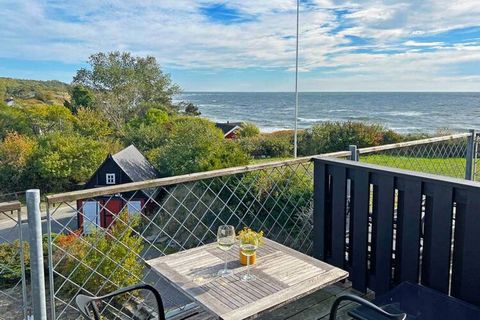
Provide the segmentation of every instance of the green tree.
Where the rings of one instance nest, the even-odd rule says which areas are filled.
[[[3,192],[9,192],[22,190],[26,189],[31,180],[28,178],[29,174],[29,165],[32,155],[37,151],[37,141],[30,137],[13,132],[9,132],[0,144],[0,189]]]
[[[113,133],[113,130],[103,114],[95,110],[82,107],[78,109],[75,117],[74,126],[74,130],[78,133],[83,136],[90,137],[94,139],[110,137]]]
[[[192,103],[191,102],[187,102],[183,101],[178,104],[178,108],[182,110],[183,110],[184,114],[186,115],[193,116],[197,116],[201,115],[201,112],[200,112],[198,107]]]
[[[95,106],[102,111],[115,127],[120,130],[127,121],[142,113],[146,110],[142,104],[147,103],[154,103],[165,108],[172,108],[172,96],[179,92],[179,87],[172,82],[168,74],[163,73],[155,58],[151,56],[143,57],[134,57],[129,52],[98,53],[89,57],[89,67],[78,70],[73,80],[73,85],[80,85],[91,90],[95,93]]]
[[[248,164],[248,159],[235,142],[224,140],[222,131],[215,127],[214,123],[205,119],[193,117],[178,117],[172,121],[170,132],[168,138],[162,147],[152,150],[148,153],[149,157],[163,175],[167,176],[198,172],[234,166]]]
[[[139,116],[128,122],[123,139],[125,145],[133,144],[142,151],[145,152],[155,148],[158,148],[164,145],[169,133],[169,117],[166,112],[158,109],[149,109],[143,118]]]
[[[22,108],[22,111],[28,122],[32,132],[38,135],[50,133],[56,131],[68,131],[72,130],[74,118],[68,109],[63,106],[55,105],[33,105]]]
[[[68,106],[73,114],[77,113],[79,108],[90,108],[93,106],[95,99],[94,93],[89,89],[81,85],[75,85],[71,87],[70,96],[71,94],[71,101]]]
[[[47,191],[58,191],[69,190],[75,185],[81,182],[85,182],[94,172],[106,157],[112,147],[110,143],[74,134],[53,133],[41,137],[37,151],[32,157],[32,170],[36,175],[38,187]]]

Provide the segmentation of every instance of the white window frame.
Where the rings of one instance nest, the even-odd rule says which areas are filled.
[[[107,173],[106,176],[106,184],[109,185],[113,185],[117,182],[116,181],[115,173]]]

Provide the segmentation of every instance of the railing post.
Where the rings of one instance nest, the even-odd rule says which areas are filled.
[[[358,149],[356,145],[350,145],[349,148],[350,153],[349,160],[355,161],[359,161],[359,156]]]
[[[46,297],[44,273],[43,254],[41,217],[40,204],[40,192],[38,189],[26,190],[26,199],[28,220],[30,255],[30,259],[33,311],[34,320],[46,320]]]
[[[473,128],[472,130],[470,130],[471,135],[469,136],[467,140],[466,161],[465,179],[468,180],[473,180],[474,178],[474,160],[476,152],[476,132]]]

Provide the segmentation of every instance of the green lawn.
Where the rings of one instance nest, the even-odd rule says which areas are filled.
[[[360,161],[384,166],[435,174],[460,178],[464,178],[465,174],[465,169],[466,163],[464,158],[432,158],[416,157],[400,156],[380,154],[375,154],[369,155],[360,156]],[[253,159],[249,164],[257,164],[292,159],[291,157],[275,157],[277,158]]]
[[[377,154],[379,155],[372,155],[360,156],[360,161],[375,164],[403,169],[435,174],[460,178],[464,178],[466,162],[464,158],[433,158],[411,157],[404,156],[384,155]]]

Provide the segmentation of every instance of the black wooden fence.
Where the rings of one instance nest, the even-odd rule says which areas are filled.
[[[368,288],[380,295],[396,284],[405,281],[419,283],[470,302],[480,305],[480,183],[342,160],[319,158],[314,160],[314,182],[315,186],[314,219],[314,256],[349,271],[353,288],[365,292]]]

